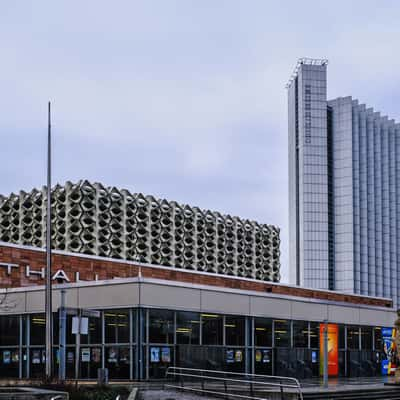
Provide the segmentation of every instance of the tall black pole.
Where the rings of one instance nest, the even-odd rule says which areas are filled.
[[[47,203],[46,226],[46,263],[45,286],[45,306],[46,328],[46,333],[45,337],[46,345],[46,380],[52,380],[52,365],[53,367],[52,358],[52,301],[52,295],[51,264],[52,259],[51,254],[51,105],[49,101],[48,106],[48,132],[47,155]]]

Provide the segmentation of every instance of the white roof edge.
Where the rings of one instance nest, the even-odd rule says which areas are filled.
[[[230,288],[200,284],[184,282],[165,280],[154,278],[132,277],[130,278],[120,278],[92,281],[83,281],[64,284],[53,284],[53,289],[58,290],[113,285],[130,284],[135,283],[146,284],[150,284],[179,287],[185,288],[237,294],[242,295],[246,295],[255,297],[272,298],[286,300],[297,301],[303,303],[334,305],[343,307],[358,308],[380,311],[395,312],[395,308],[390,308],[379,306],[363,304],[342,302],[331,300],[302,297],[266,292]],[[44,291],[44,285],[36,285],[14,288],[6,288],[0,289],[0,294],[5,294]]]

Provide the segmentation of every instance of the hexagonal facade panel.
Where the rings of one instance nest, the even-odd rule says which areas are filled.
[[[280,280],[280,231],[277,227],[214,212],[155,198],[141,194],[133,194],[127,191],[86,181],[81,181],[75,184],[68,181],[64,186],[56,185],[52,190],[52,245],[54,249],[66,251],[135,261],[178,268],[277,282]],[[46,187],[41,190],[35,189],[28,193],[21,191],[19,195],[12,194],[8,197],[0,196],[0,241],[39,247],[45,247],[46,195]]]

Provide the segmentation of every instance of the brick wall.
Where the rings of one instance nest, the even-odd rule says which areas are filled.
[[[53,273],[58,270],[63,270],[73,283],[75,279],[75,275],[78,271],[81,280],[94,280],[96,276],[98,280],[112,279],[116,277],[126,278],[138,276],[140,268],[143,277],[174,281],[244,290],[264,292],[323,300],[388,307],[392,307],[392,301],[383,299],[344,294],[326,291],[319,291],[258,281],[243,280],[226,276],[205,274],[153,266],[139,266],[132,262],[118,262],[85,256],[67,255],[53,253],[52,264]],[[10,276],[5,267],[0,268],[0,288],[31,286],[36,284],[43,285],[45,280],[38,276],[26,277],[26,267],[29,266],[31,270],[38,271],[45,266],[46,260],[45,252],[39,249],[35,250],[4,245],[0,245],[0,263],[7,263],[18,264],[20,268],[12,268]]]

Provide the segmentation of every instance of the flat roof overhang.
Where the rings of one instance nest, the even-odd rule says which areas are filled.
[[[96,281],[91,281],[53,285],[53,311],[57,311],[60,303],[60,289],[66,289],[66,306],[71,307],[98,309],[110,309],[134,307],[155,308],[192,311],[203,313],[215,313],[252,316],[270,318],[300,320],[322,322],[326,320],[333,323],[376,326],[392,326],[396,318],[395,310],[384,307],[316,299],[236,289],[142,277],[136,277]],[[44,286],[35,286],[6,289],[0,289],[0,296],[6,296],[8,302],[14,306],[9,309],[0,310],[0,314],[44,313]]]

